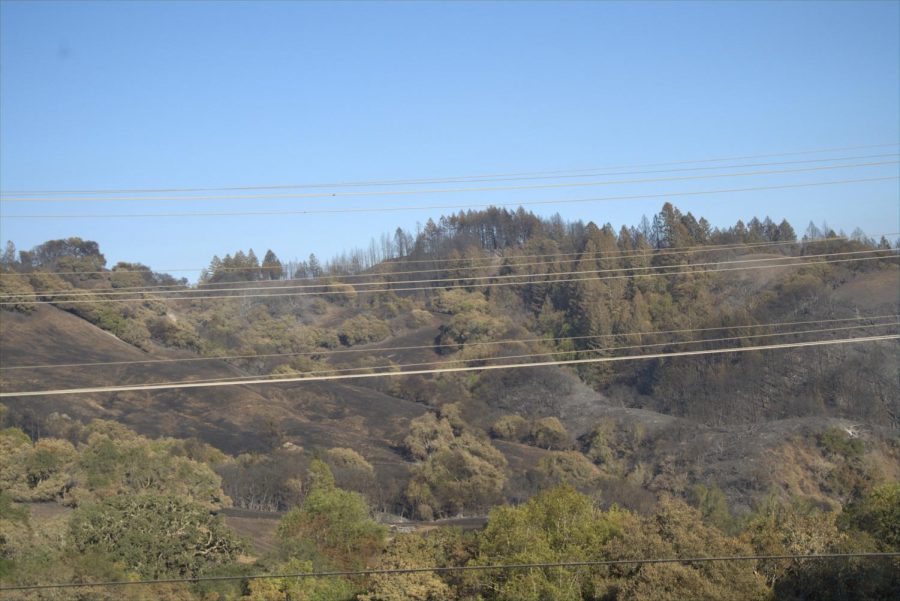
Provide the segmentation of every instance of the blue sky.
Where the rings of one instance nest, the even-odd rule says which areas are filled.
[[[565,169],[737,156],[900,141],[900,2],[712,3],[481,3],[1,2],[0,7],[0,186],[2,190],[217,186],[408,178]],[[140,260],[156,268],[205,266],[212,255],[252,247],[260,256],[269,246],[284,258],[331,255],[401,225],[410,229],[441,212],[416,212],[198,219],[2,220],[2,236],[24,249],[48,239],[76,235],[99,241],[109,260]],[[137,204],[3,205],[3,213],[250,209],[416,204],[466,204],[667,192],[898,175],[896,164],[828,172],[585,188],[392,198]],[[900,231],[897,180],[885,182],[743,194],[669,198],[678,206],[721,226],[756,215],[789,219],[801,231],[810,218],[849,230],[858,225],[871,234]],[[663,199],[534,207],[540,215],[558,211],[566,218],[631,224],[659,209]],[[842,156],[898,152],[897,147],[832,154]]]

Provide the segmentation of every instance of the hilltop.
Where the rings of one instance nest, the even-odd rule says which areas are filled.
[[[885,240],[847,239],[814,227],[800,244],[790,224],[756,219],[720,230],[667,204],[659,214],[632,229],[541,219],[527,213],[495,210],[455,215],[428,224],[417,237],[400,230],[378,251],[354,252],[321,265],[315,260],[283,264],[271,250],[260,263],[252,251],[213,259],[197,287],[137,264],[107,265],[97,244],[77,239],[50,242],[4,262],[3,292],[20,303],[4,306],[0,328],[3,368],[64,363],[114,363],[45,370],[3,369],[4,391],[317,373],[489,364],[504,356],[535,355],[546,360],[741,346],[890,333],[876,317],[898,313],[900,283],[895,259],[865,252],[889,249]],[[281,511],[289,504],[288,482],[311,458],[351,448],[374,474],[360,480],[349,466],[339,481],[364,493],[384,511],[422,518],[479,513],[504,500],[521,501],[550,485],[565,481],[607,503],[648,510],[662,493],[690,498],[698,485],[723,489],[733,511],[745,511],[767,495],[802,496],[826,506],[844,502],[861,483],[899,479],[897,343],[873,344],[466,373],[50,397],[8,398],[6,420],[36,437],[59,435],[60,420],[117,420],[145,435],[198,439],[244,461],[221,470],[225,489],[237,506]],[[781,331],[845,329],[764,337]],[[796,265],[758,269],[788,258]],[[462,483],[453,489],[443,485],[448,474]],[[864,261],[827,262],[847,257],[869,257]],[[712,342],[685,344],[701,334]],[[676,270],[689,274],[643,277]],[[803,322],[790,328],[764,325]]]

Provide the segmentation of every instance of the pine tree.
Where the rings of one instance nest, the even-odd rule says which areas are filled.
[[[776,234],[775,241],[796,242],[796,235],[794,229],[786,219],[783,219],[776,229]]]
[[[250,280],[256,280],[260,279],[260,264],[252,248],[248,252],[246,258],[246,266],[245,277]]]
[[[3,268],[12,270],[15,269],[17,263],[16,258],[16,248],[13,242],[11,240],[6,243],[5,249],[0,260],[0,264]]]
[[[809,241],[818,240],[823,237],[822,232],[811,220],[805,231],[804,241]]]
[[[273,251],[270,248],[265,254],[262,265],[262,275],[263,279],[276,280],[282,279],[284,275],[284,269],[282,264]]]
[[[309,257],[308,266],[309,271],[310,275],[314,278],[318,278],[323,275],[323,271],[319,262],[314,253],[311,253]]]

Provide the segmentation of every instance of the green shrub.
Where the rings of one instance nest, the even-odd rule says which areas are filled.
[[[408,314],[406,322],[408,327],[414,329],[420,328],[430,324],[432,320],[432,316],[429,312],[419,309],[414,309]]]
[[[488,308],[488,303],[484,295],[480,292],[469,292],[460,288],[447,290],[440,290],[437,295],[432,301],[432,307],[436,311],[453,315],[464,312],[485,312]]]
[[[366,315],[359,315],[348,320],[343,323],[338,330],[338,336],[342,344],[349,346],[379,341],[386,338],[391,334],[390,329],[386,322]]]
[[[529,428],[528,420],[516,414],[502,416],[495,421],[491,428],[491,433],[494,437],[505,440],[518,442],[527,436]]]
[[[573,443],[572,439],[559,419],[555,417],[545,417],[534,421],[531,428],[529,440],[535,446],[551,450],[568,450],[573,447]]]

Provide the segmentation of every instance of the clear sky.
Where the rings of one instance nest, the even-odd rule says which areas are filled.
[[[7,190],[218,186],[429,177],[638,164],[900,142],[900,10],[898,2],[505,3],[109,2],[3,2],[0,6],[0,189]],[[441,212],[431,211],[237,218],[1,220],[2,237],[25,249],[48,239],[75,235],[99,241],[109,260],[139,260],[156,268],[205,266],[211,256],[251,247],[260,255],[270,247],[283,258],[331,255],[401,225],[410,228]],[[181,203],[3,205],[2,213],[274,209],[411,204],[467,204],[666,192],[897,175],[897,164],[827,172],[569,189],[347,199]],[[870,234],[900,231],[897,180],[884,182],[782,191],[670,198],[676,205],[721,226],[755,215],[789,219],[800,232],[811,218],[848,231],[859,225]],[[558,211],[566,218],[631,224],[659,209],[663,199],[534,207],[543,216]],[[895,147],[833,154],[843,156],[899,152]]]

